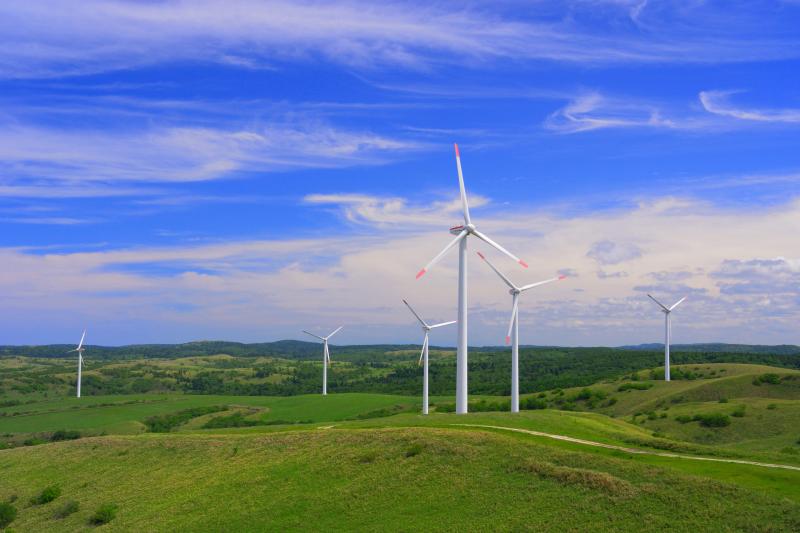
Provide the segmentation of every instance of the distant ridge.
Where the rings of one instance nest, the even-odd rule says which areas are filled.
[[[759,345],[716,343],[698,343],[694,344],[671,344],[671,350],[675,352],[701,352],[714,353],[718,352],[731,353],[747,353],[760,354],[791,355],[800,354],[800,346],[794,345]],[[618,349],[631,350],[640,350],[644,351],[663,350],[665,346],[661,343],[651,343],[647,344],[619,346]]]
[[[294,359],[314,359],[320,357],[321,351],[319,343],[294,340],[283,340],[260,343],[244,343],[225,341],[204,340],[173,344],[136,344],[113,347],[88,345],[87,352],[95,359],[172,358],[226,354],[241,357],[278,357]],[[672,352],[780,355],[800,355],[800,345],[755,345],[716,343],[672,344]],[[419,344],[374,344],[370,345],[331,345],[334,350],[347,352],[354,360],[389,361],[393,358],[387,352],[411,350],[419,350]],[[21,356],[48,358],[65,357],[68,351],[74,348],[74,344],[22,345],[0,345],[0,357]],[[596,347],[606,350],[646,351],[663,351],[663,344],[652,343],[614,347]],[[519,348],[529,350],[568,350],[572,347],[523,345]],[[503,346],[489,346],[477,347],[471,346],[470,350],[477,352],[492,352],[509,349]],[[432,347],[432,349],[454,350],[454,347]]]

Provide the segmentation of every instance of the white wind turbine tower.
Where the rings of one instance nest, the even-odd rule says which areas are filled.
[[[506,284],[509,288],[509,292],[512,296],[512,306],[511,317],[508,332],[506,338],[506,344],[512,343],[512,365],[511,388],[511,412],[515,413],[519,412],[519,320],[518,309],[519,297],[521,293],[530,289],[553,282],[562,280],[567,277],[563,275],[542,281],[518,287],[497,269],[482,253],[478,252],[478,254]]]
[[[665,381],[670,381],[670,350],[671,328],[671,312],[681,304],[687,297],[684,297],[670,307],[665,306],[649,294],[646,295],[657,304],[665,315]]]
[[[427,415],[429,411],[429,334],[430,330],[455,323],[455,321],[444,322],[432,325],[427,324],[415,311],[404,298],[403,302],[420,323],[424,333],[424,337],[419,364],[424,364],[423,379],[423,395],[422,414]]]
[[[468,410],[468,351],[467,318],[467,237],[471,235],[485,242],[514,260],[524,267],[529,267],[526,263],[492,240],[486,235],[478,231],[470,218],[467,198],[464,184],[458,145],[454,144],[455,150],[460,192],[464,221],[464,225],[453,227],[449,231],[456,236],[445,248],[416,274],[417,280],[423,275],[447,253],[450,249],[459,244],[458,313],[457,373],[456,382],[456,413],[465,414]]]
[[[84,339],[86,334],[86,330],[84,330],[78,346],[77,348],[69,351],[68,353],[77,352],[79,357],[78,360],[77,392],[77,398],[81,398],[81,378],[83,362],[83,358],[82,355],[85,349],[83,346]]]
[[[331,364],[328,345],[328,340],[342,329],[342,325],[327,336],[323,337],[319,336],[304,330],[302,331],[307,334],[323,341],[323,385],[322,394],[327,396],[327,369]]]

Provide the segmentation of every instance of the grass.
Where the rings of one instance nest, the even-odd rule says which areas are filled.
[[[507,406],[507,397],[471,396],[471,402],[489,411],[460,415],[437,412],[421,417],[418,398],[375,394],[341,394],[282,397],[145,394],[53,400],[21,395],[0,406],[0,477],[0,503],[17,496],[24,502],[41,497],[42,487],[60,487],[62,496],[55,504],[20,506],[12,527],[22,530],[80,530],[109,518],[108,528],[122,530],[246,530],[258,525],[275,530],[298,530],[308,526],[300,517],[314,513],[316,529],[347,530],[539,529],[656,531],[675,523],[685,530],[800,530],[800,472],[742,465],[633,454],[523,434],[456,425],[477,424],[523,428],[611,444],[681,453],[800,465],[800,380],[797,372],[751,364],[685,365],[699,379],[668,382],[620,378],[581,387],[524,396],[536,409],[514,414],[490,411]],[[169,434],[145,433],[147,421],[169,422]],[[42,445],[2,450],[3,444],[25,441]],[[434,406],[452,403],[452,397],[433,397]],[[572,411],[553,410],[557,398]]]
[[[722,523],[731,530],[756,530],[769,523],[773,531],[791,531],[800,527],[800,503],[689,474],[614,457],[570,450],[498,433],[431,428],[392,428],[364,430],[325,430],[233,435],[209,434],[180,434],[101,437],[0,452],[0,501],[12,494],[27,495],[28,487],[42,484],[45,479],[63,486],[63,493],[81,504],[79,510],[57,521],[41,506],[21,509],[14,524],[19,530],[66,531],[83,530],[97,508],[111,502],[118,507],[112,526],[119,530],[171,531],[250,530],[258,526],[284,531],[308,529],[307,515],[314,514],[314,530],[486,530],[505,529],[623,531],[660,531],[677,523],[686,529],[713,530]],[[570,502],[570,513],[564,513],[564,502]],[[159,469],[143,468],[157,463]]]

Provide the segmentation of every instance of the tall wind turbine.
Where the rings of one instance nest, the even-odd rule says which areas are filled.
[[[420,323],[424,333],[424,338],[419,363],[424,365],[423,378],[423,395],[422,414],[427,415],[429,412],[429,334],[430,330],[455,323],[455,321],[444,322],[432,325],[427,324],[415,311],[404,298],[403,302]]]
[[[477,230],[470,217],[468,203],[464,183],[458,146],[454,143],[464,224],[451,228],[449,232],[457,236],[445,248],[417,273],[416,278],[419,279],[451,249],[457,244],[459,245],[458,309],[458,337],[457,360],[456,401],[456,413],[461,414],[467,413],[468,407],[468,348],[467,323],[467,237],[473,236],[485,242],[514,260],[524,267],[529,267],[526,263],[481,232]]]
[[[327,336],[323,337],[319,336],[304,330],[303,332],[318,339],[323,341],[323,385],[322,394],[327,396],[327,369],[331,364],[328,345],[328,340],[342,329],[342,325]]]
[[[81,378],[83,362],[83,358],[82,355],[84,351],[83,344],[86,334],[86,330],[84,330],[78,346],[77,348],[69,351],[68,353],[77,352],[79,357],[78,358],[78,364],[77,387],[77,398],[81,398]]]
[[[665,381],[670,381],[670,349],[671,327],[671,312],[681,304],[687,297],[684,297],[670,307],[665,306],[649,294],[646,295],[657,304],[665,315]]]
[[[542,281],[518,287],[496,268],[482,253],[478,252],[478,254],[505,283],[509,288],[509,292],[512,297],[512,306],[511,317],[508,332],[506,338],[506,344],[512,343],[512,363],[511,386],[511,412],[515,413],[519,412],[519,328],[518,309],[519,297],[522,292],[553,282],[562,280],[567,277],[563,275]]]

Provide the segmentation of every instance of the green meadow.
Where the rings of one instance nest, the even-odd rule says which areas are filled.
[[[800,531],[800,372],[790,368],[754,364],[710,363],[674,365],[678,379],[668,383],[658,380],[660,368],[643,368],[608,376],[591,384],[545,389],[523,395],[523,412],[507,413],[507,396],[472,394],[470,415],[453,414],[451,394],[433,396],[431,416],[421,416],[419,395],[345,392],[283,396],[192,394],[177,392],[90,395],[80,399],[63,395],[57,379],[46,389],[24,391],[26,375],[43,371],[26,358],[10,358],[1,379],[6,385],[0,404],[0,501],[17,510],[9,527],[16,531],[83,531],[97,526],[110,531],[396,530],[713,531]],[[229,358],[158,361],[156,366],[202,373],[203,367]],[[63,361],[55,360],[44,367],[49,375],[61,375]],[[152,362],[128,361],[120,364],[152,370]],[[47,487],[58,493],[50,502],[38,502]],[[229,377],[255,374],[238,365]],[[105,524],[97,524],[98,516],[111,517]]]

